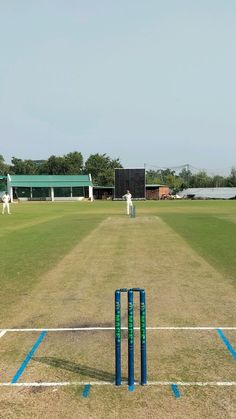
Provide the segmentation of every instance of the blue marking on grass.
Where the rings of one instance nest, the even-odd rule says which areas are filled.
[[[129,385],[128,387],[128,391],[132,391],[130,392],[134,391],[135,387],[134,385]]]
[[[89,384],[88,384],[84,386],[83,393],[82,394],[84,398],[88,397],[90,392],[91,385]]]
[[[177,385],[175,384],[171,384],[171,388],[173,393],[176,398],[180,398],[181,396],[180,390],[179,389]]]
[[[27,355],[25,359],[16,373],[13,378],[11,382],[12,384],[17,382],[20,377],[24,371],[27,365],[32,357],[34,353],[37,349],[46,334],[46,331],[43,331],[40,335],[36,342],[29,353]]]
[[[221,329],[217,329],[217,332],[219,336],[223,342],[226,346],[229,351],[235,360],[236,358],[236,352],[229,342],[224,334]]]

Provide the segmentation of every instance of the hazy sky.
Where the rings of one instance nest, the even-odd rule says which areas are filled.
[[[12,155],[23,159],[44,159],[53,154],[62,155],[75,150],[82,152],[85,159],[92,153],[106,153],[113,158],[119,157],[125,167],[162,166],[172,167],[187,163],[197,167],[222,172],[236,164],[236,0],[230,0],[16,0],[0,0],[0,152],[9,164]]]

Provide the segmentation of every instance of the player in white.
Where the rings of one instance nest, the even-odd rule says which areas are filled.
[[[2,210],[2,214],[6,213],[5,212],[5,208],[6,209],[8,214],[10,214],[10,208],[9,204],[10,200],[10,195],[6,192],[5,191],[2,197],[3,206]]]
[[[128,192],[124,195],[123,196],[123,197],[121,198],[126,199],[127,207],[127,215],[131,214],[130,213],[131,207],[133,207],[132,198],[132,196],[129,190],[126,191]]]

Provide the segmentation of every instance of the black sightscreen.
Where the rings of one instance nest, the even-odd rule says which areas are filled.
[[[129,190],[132,195],[132,198],[137,199],[145,199],[145,169],[115,169],[115,188],[114,199],[122,199],[122,196]]]

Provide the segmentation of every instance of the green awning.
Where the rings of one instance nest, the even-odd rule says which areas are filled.
[[[8,183],[10,187],[78,187],[93,186],[92,182],[89,175],[31,175],[9,175],[8,178]]]

